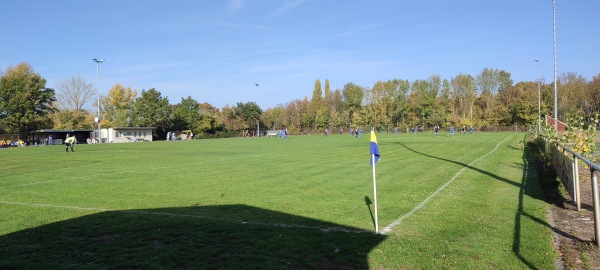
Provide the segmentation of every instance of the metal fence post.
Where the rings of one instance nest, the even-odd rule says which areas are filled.
[[[580,186],[579,182],[578,163],[578,159],[575,154],[572,155],[573,159],[573,171],[574,187],[574,191],[577,209],[577,211],[581,211],[581,201]]]
[[[595,236],[595,240],[596,246],[600,246],[600,206],[598,190],[597,177],[597,175],[595,170],[592,166],[590,169],[592,177],[592,184],[593,202],[594,214]]]

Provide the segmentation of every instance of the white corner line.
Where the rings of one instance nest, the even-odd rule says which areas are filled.
[[[385,234],[391,231],[394,227],[398,225],[405,219],[411,216],[420,209],[424,206],[432,199],[436,196],[449,185],[464,171],[470,166],[482,159],[493,153],[502,143],[513,136],[509,136],[497,144],[493,150],[473,161],[471,163],[464,167],[459,171],[443,185],[434,192],[410,211],[402,216],[398,219],[390,224],[382,230],[382,234]]]

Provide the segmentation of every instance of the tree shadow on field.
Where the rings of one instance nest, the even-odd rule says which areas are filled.
[[[449,162],[454,163],[486,175],[495,179],[512,185],[519,188],[518,201],[518,208],[515,214],[513,236],[513,242],[512,251],[529,269],[537,269],[536,265],[529,260],[527,253],[531,253],[531,251],[526,251],[522,249],[524,238],[522,235],[523,231],[522,224],[527,223],[524,219],[528,219],[553,230],[557,233],[564,235],[569,233],[563,232],[559,232],[546,220],[540,218],[528,213],[524,205],[524,197],[527,196],[539,200],[544,201],[544,196],[540,189],[540,185],[539,181],[531,172],[536,170],[534,161],[530,153],[527,149],[520,149],[511,146],[507,146],[510,150],[522,151],[522,164],[515,164],[514,166],[522,170],[522,175],[519,183],[514,181],[460,162],[455,161],[422,153],[410,148],[402,143],[398,143],[411,152],[432,158]]]
[[[101,212],[20,231],[0,236],[0,268],[47,269],[113,268],[120,269],[277,269],[369,269],[368,253],[387,237],[373,232],[308,218],[242,205],[227,205],[223,206],[195,206],[180,208],[146,209]]]

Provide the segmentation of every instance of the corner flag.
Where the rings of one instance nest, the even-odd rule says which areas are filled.
[[[370,163],[372,167],[373,175],[374,196],[375,216],[375,229],[376,233],[379,233],[378,226],[377,200],[376,177],[375,165],[378,161],[380,157],[379,148],[378,150],[378,145],[375,133],[373,130],[371,130],[370,155],[371,156]]]
[[[371,156],[372,155],[370,163],[372,167],[373,166],[375,162],[376,164],[380,158],[380,155],[378,147],[377,139],[374,131],[372,129],[371,133],[370,152]],[[374,158],[373,156],[374,154]]]

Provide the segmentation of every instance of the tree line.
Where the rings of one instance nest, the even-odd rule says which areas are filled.
[[[368,87],[349,82],[340,89],[332,90],[328,81],[315,80],[312,96],[294,100],[264,110],[255,102],[240,102],[219,109],[208,103],[201,103],[189,96],[176,104],[171,104],[168,98],[155,88],[138,91],[117,83],[100,99],[93,85],[80,76],[74,76],[57,84],[57,90],[46,87],[46,80],[27,63],[21,63],[0,74],[0,133],[16,133],[27,139],[31,131],[41,129],[94,129],[98,126],[94,119],[99,115],[101,128],[145,126],[156,127],[154,138],[163,138],[168,131],[190,130],[199,138],[239,136],[245,130],[289,129],[292,133],[316,133],[328,128],[336,132],[358,127],[373,127],[387,130],[397,127],[403,130],[417,126],[427,130],[437,125],[443,128],[454,126],[472,126],[477,130],[496,130],[504,128],[521,129],[529,125],[538,125],[538,88],[541,116],[554,114],[554,85],[540,80],[514,83],[509,72],[492,68],[485,68],[475,76],[461,73],[449,79],[435,75],[413,81],[398,79],[379,81]],[[574,114],[587,119],[600,112],[600,74],[590,80],[573,72],[565,72],[557,78],[559,120]],[[92,109],[86,109],[86,105],[91,105]]]

